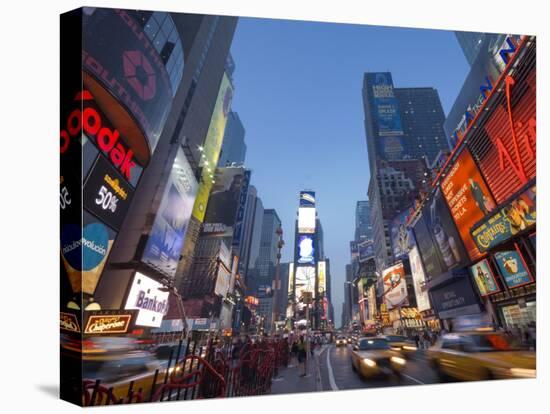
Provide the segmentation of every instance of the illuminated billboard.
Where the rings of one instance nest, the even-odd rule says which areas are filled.
[[[486,296],[495,293],[499,292],[500,290],[494,276],[487,259],[481,261],[470,267],[470,272],[475,281],[481,295],[482,296]]]
[[[522,256],[518,250],[509,250],[495,253],[494,258],[500,271],[500,272],[509,288],[516,288],[533,282],[534,280]]]
[[[298,211],[298,233],[314,233],[316,226],[316,209],[311,207],[300,207]]]
[[[120,116],[113,117],[114,124],[131,143],[134,153],[139,160],[147,162],[150,154],[154,151],[171,108],[174,89],[169,74],[157,48],[153,44],[141,23],[135,20],[132,12],[128,10],[95,8],[87,8],[83,14],[82,31],[82,68],[84,72],[84,84],[94,95],[101,107],[106,108],[115,105],[122,107],[127,113],[118,112]],[[177,33],[173,40],[174,44],[181,44]],[[168,16],[167,27],[173,26],[172,18]],[[103,87],[110,93],[102,92]]]
[[[313,296],[315,291],[315,286],[316,272],[314,266],[298,266],[295,270],[295,284],[296,300],[299,301],[302,297],[304,292],[310,292]]]
[[[465,147],[462,152],[457,158],[455,163],[442,181],[441,188],[443,194],[446,200],[463,242],[469,255],[472,260],[479,258],[481,254],[474,241],[470,233],[472,226],[489,214],[496,208],[495,202],[491,194],[478,170],[470,153]]]
[[[314,240],[313,235],[298,235],[297,244],[297,264],[315,264],[315,251]]]
[[[498,203],[506,202],[509,198],[536,177],[536,142],[537,138],[536,105],[536,71],[535,44],[532,44],[514,71],[513,75],[507,74],[502,82],[494,87],[503,88],[503,93],[498,94],[495,101],[491,103],[488,116],[483,118],[470,133],[468,139],[468,145],[479,166],[480,170],[495,198]]]
[[[135,325],[139,326],[160,327],[163,317],[168,313],[168,300],[169,292],[161,290],[163,285],[148,277],[138,272],[137,272],[132,283],[130,291],[127,297],[125,308],[127,310],[135,309],[139,310]]]
[[[200,184],[197,196],[193,210],[193,216],[201,222],[203,222],[210,193],[214,181],[214,175],[223,141],[224,134],[233,94],[233,90],[228,76],[224,73],[205,140],[199,164],[202,169]]]
[[[377,141],[378,153],[380,157],[387,160],[400,159],[403,157],[405,150],[402,136],[404,135],[398,102],[394,94],[393,85],[393,81],[390,73],[377,72],[379,73],[366,73],[368,87],[367,91],[372,107],[371,112],[374,122],[375,134],[378,135]]]
[[[405,277],[405,270],[402,262],[397,264],[384,270],[382,273],[384,288],[384,301],[388,309],[400,306],[407,306],[408,302],[407,289]]]
[[[490,249],[504,242],[519,233],[535,226],[536,222],[536,184],[534,184],[495,213],[485,218],[482,222],[472,229],[471,234],[477,246],[481,252],[485,252]]]
[[[326,291],[326,262],[324,261],[319,261],[318,264],[318,296],[322,297],[323,296],[325,295]]]
[[[301,191],[300,194],[300,199],[299,206],[302,207],[315,207],[315,192],[313,191]]]
[[[182,149],[179,148],[158,210],[142,256],[142,261],[160,272],[170,277],[174,277],[178,264],[194,203],[198,185],[192,170]]]
[[[410,216],[410,209],[407,209],[396,216],[390,223],[390,237],[394,259],[406,258],[407,254],[414,244],[414,238],[412,234],[412,230],[406,226],[408,217]]]
[[[427,310],[431,308],[430,304],[428,291],[425,286],[426,278],[418,249],[415,245],[409,252],[409,258],[413,283],[417,305],[418,310],[421,311]]]

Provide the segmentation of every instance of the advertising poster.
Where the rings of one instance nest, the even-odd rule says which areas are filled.
[[[298,231],[301,233],[314,233],[316,225],[316,209],[311,207],[299,207],[298,212]]]
[[[399,136],[404,135],[399,111],[398,102],[394,95],[392,78],[390,73],[369,73],[367,76],[372,89],[372,95],[374,102],[376,116],[379,127],[378,136]]]
[[[249,187],[251,174],[251,170],[245,170],[243,180],[239,197],[239,201],[237,209],[234,228],[233,233],[232,246],[238,249],[240,246],[243,235],[244,229],[244,219],[245,213]]]
[[[369,73],[367,76],[367,81],[371,87],[369,93],[373,108],[372,115],[378,128],[378,150],[383,159],[389,160],[394,159],[401,159],[405,150],[402,138],[404,134],[400,115],[398,102],[394,95],[392,78],[390,73]]]
[[[107,260],[116,236],[116,233],[87,213],[83,213],[84,227],[82,230],[79,225],[63,225],[61,229],[61,247],[62,259],[74,293],[79,292],[93,294]]]
[[[295,285],[294,278],[294,263],[290,261],[288,268],[288,295],[290,299],[294,294],[294,289]]]
[[[455,162],[453,166],[441,183],[441,190],[446,200],[463,242],[467,250],[469,257],[473,260],[479,258],[481,254],[474,241],[470,233],[472,226],[495,210],[496,205],[484,181],[479,172],[469,151],[464,149]]]
[[[371,240],[364,240],[366,241],[359,242],[357,243],[358,253],[358,258],[359,262],[364,262],[371,258],[375,257],[374,244]]]
[[[415,238],[424,266],[425,273],[430,280],[439,276],[444,272],[437,248],[427,224],[425,215],[422,213],[420,217],[417,220],[413,228]]]
[[[409,252],[409,258],[411,269],[415,294],[417,305],[418,310],[423,311],[427,310],[431,308],[428,291],[425,286],[426,278],[418,249],[415,245]]]
[[[138,314],[134,324],[138,326],[160,327],[164,316],[168,311],[168,301],[169,291],[164,292],[160,290],[163,285],[148,277],[138,272],[137,272],[134,277],[125,305],[125,310],[130,310],[134,309],[138,310]]]
[[[414,244],[414,238],[411,229],[406,226],[407,220],[410,214],[409,209],[407,209],[395,217],[390,224],[390,237],[394,259],[398,259],[406,257],[409,251]]]
[[[321,297],[325,295],[326,291],[326,262],[324,261],[319,261],[318,264],[318,296]]]
[[[315,264],[315,255],[314,240],[312,235],[298,235],[297,246],[297,262],[300,264]]]
[[[250,171],[246,170],[242,167],[226,167],[217,169],[215,183],[212,187],[204,219],[203,231],[212,233],[216,229],[224,228],[223,237],[234,238],[239,210],[242,213],[239,228],[241,228],[244,213],[244,209],[250,176]],[[243,192],[245,196],[242,198]]]
[[[300,194],[300,199],[299,206],[302,207],[315,207],[315,192],[313,191],[301,191]]]
[[[86,8],[83,15],[82,64],[83,70],[90,76],[85,78],[84,85],[94,93],[101,107],[109,105],[108,95],[114,96],[119,104],[132,115],[126,119],[137,123],[139,127],[130,129],[135,133],[125,134],[133,143],[132,147],[137,147],[141,130],[145,133],[147,152],[153,153],[171,108],[173,92],[170,78],[163,61],[139,23],[125,10],[93,8]],[[97,84],[108,90],[109,94],[97,94]],[[114,120],[116,124],[123,121],[122,116]],[[103,103],[99,96],[106,98]],[[139,151],[135,150],[136,155],[139,156]]]
[[[231,272],[223,266],[219,266],[214,289],[214,293],[220,297],[225,298],[230,291],[231,287],[230,285],[231,279]],[[262,294],[257,296],[262,297]],[[258,287],[258,292],[260,289]]]
[[[472,236],[477,246],[481,252],[487,251],[512,237],[522,231],[533,227],[536,223],[536,185],[533,185],[522,193],[510,203],[485,219],[478,225],[472,229]]]
[[[296,297],[296,301],[300,300],[305,292],[309,292],[314,295],[315,289],[315,280],[316,276],[315,267],[313,266],[298,266],[295,270],[295,283]]]
[[[503,251],[494,254],[494,258],[500,271],[500,272],[509,288],[514,288],[533,282],[533,279],[523,260],[523,259],[517,250],[511,250],[509,251]]]
[[[407,306],[408,304],[407,288],[405,278],[405,270],[402,262],[386,269],[382,272],[382,276],[384,285],[384,300],[388,310],[398,306]]]
[[[127,183],[123,178],[110,164],[102,155],[98,155],[95,164],[87,178],[83,190],[83,199],[84,207],[102,221],[117,231],[119,230],[129,208],[133,193],[133,189]]]
[[[202,223],[203,221],[214,179],[214,175],[221,149],[228,115],[230,111],[233,94],[233,90],[228,76],[224,72],[210,122],[205,141],[201,159],[199,165],[202,169],[200,184],[193,210],[193,216]]]
[[[459,278],[443,287],[431,291],[431,295],[434,307],[440,319],[454,318],[460,316],[477,314],[482,312],[476,297],[477,295],[467,278]]]
[[[179,260],[198,186],[193,173],[181,148],[179,148],[159,207],[142,257],[143,262],[170,277],[174,277]]]
[[[439,189],[437,189],[423,210],[423,216],[425,217],[426,223],[438,254],[441,269],[445,272],[462,265],[466,264],[469,260],[465,249],[452,217]]]
[[[491,268],[487,259],[481,261],[470,267],[470,272],[472,276],[475,281],[481,295],[482,296],[486,296],[500,291]]]

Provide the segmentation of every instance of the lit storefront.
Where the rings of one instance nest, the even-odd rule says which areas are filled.
[[[440,319],[471,318],[477,317],[504,328],[522,330],[535,323],[536,295],[536,41],[533,37],[510,38],[508,43],[515,46],[501,55],[506,64],[498,80],[488,86],[481,107],[469,121],[468,126],[460,136],[459,142],[434,181],[434,190],[428,199],[435,200],[441,193],[451,214],[453,226],[442,226],[445,230],[444,244],[436,237],[433,243],[427,236],[432,236],[426,210],[421,211],[425,218],[416,223],[414,229],[419,249],[427,276],[431,301]],[[461,255],[456,247],[457,241],[462,242],[467,253],[466,259],[456,260],[457,266],[447,266]],[[450,234],[448,228],[456,227],[455,234]]]

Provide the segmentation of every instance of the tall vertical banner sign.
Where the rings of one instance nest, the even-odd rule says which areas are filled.
[[[142,257],[142,261],[162,273],[170,277],[174,277],[177,267],[189,221],[195,200],[198,186],[192,170],[182,149],[179,148],[169,178]]]
[[[367,81],[370,87],[368,93],[373,104],[373,111],[372,115],[377,126],[378,139],[377,139],[379,155],[386,160],[397,159],[401,159],[404,153],[404,147],[402,137],[404,134],[397,99],[394,94],[392,77],[390,73],[367,73]]]
[[[207,133],[201,159],[199,165],[202,169],[200,184],[193,211],[193,216],[201,222],[203,222],[209,197],[213,184],[215,171],[223,141],[225,129],[233,95],[233,90],[228,76],[224,73],[221,82],[220,87]]]
[[[473,225],[491,213],[496,207],[495,202],[483,178],[480,174],[469,151],[465,147],[462,152],[457,158],[455,163],[442,181],[441,186],[442,191],[469,256],[473,260],[479,258],[481,254],[474,241],[470,232]]]
[[[318,287],[317,289],[318,293],[318,297],[322,297],[325,296],[326,290],[326,262],[324,261],[319,261],[318,264],[318,272],[317,276],[318,282]]]

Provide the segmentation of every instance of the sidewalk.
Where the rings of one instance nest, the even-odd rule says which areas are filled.
[[[308,392],[313,392],[321,390],[320,382],[319,355],[326,345],[324,345],[320,350],[318,349],[314,351],[314,356],[309,359],[309,363],[307,375],[304,378],[299,376],[300,372],[298,364],[294,366],[290,363],[288,367],[279,369],[279,375],[273,379],[271,390],[271,394],[303,393]]]

